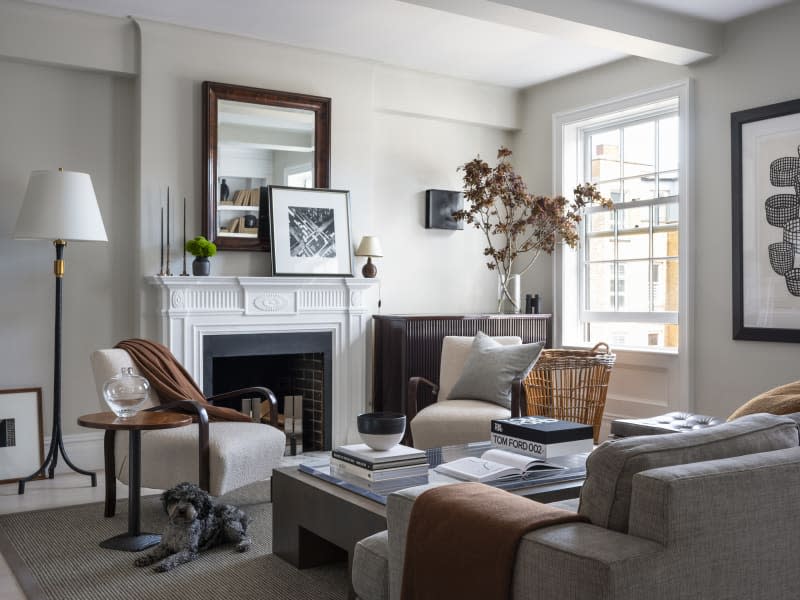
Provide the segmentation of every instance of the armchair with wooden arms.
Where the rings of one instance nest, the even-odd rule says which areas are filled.
[[[405,443],[421,449],[489,440],[490,420],[521,416],[524,403],[522,377],[514,378],[511,387],[511,408],[507,409],[497,404],[471,399],[449,399],[451,391],[461,375],[475,338],[462,336],[447,336],[443,340],[438,384],[422,377],[411,377],[409,381],[406,411],[410,434]],[[503,345],[518,345],[522,343],[522,339],[513,335],[491,338]],[[434,402],[424,405],[424,389],[431,390]]]
[[[141,448],[141,485],[148,488],[167,489],[180,482],[187,481],[196,482],[214,497],[251,483],[269,478],[285,452],[285,434],[276,427],[254,422],[224,421],[210,422],[204,404],[191,400],[161,403],[156,391],[152,389],[146,410],[175,410],[195,414],[198,422],[187,427],[143,432]],[[128,442],[126,432],[106,431],[104,445],[106,480],[105,514],[112,517],[115,511],[116,492],[115,479],[127,484],[128,472],[127,464]],[[91,355],[91,362],[99,400],[103,409],[108,410],[103,398],[103,384],[123,368],[130,367],[135,374],[140,372],[129,353],[119,348],[98,350]],[[271,390],[261,387],[251,387],[210,397],[205,400],[212,406],[235,400],[258,398],[269,403],[270,423],[277,423],[277,401]]]

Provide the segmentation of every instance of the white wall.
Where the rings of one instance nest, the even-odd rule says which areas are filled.
[[[63,288],[63,428],[66,433],[88,432],[76,424],[77,416],[100,409],[88,359],[93,350],[135,333],[135,319],[130,300],[134,287],[132,259],[135,255],[134,221],[133,82],[103,74],[8,61],[0,58],[0,184],[2,195],[0,206],[0,321],[0,388],[43,387],[45,435],[50,435],[52,410],[55,283],[53,273],[54,248],[51,242],[13,240],[13,231],[31,170],[62,168],[90,173],[109,238],[109,244],[69,243],[65,250],[65,272]]]
[[[188,236],[201,232],[201,81],[211,80],[332,97],[332,186],[351,190],[353,244],[364,234],[380,234],[387,258],[377,260],[383,284],[384,312],[470,312],[493,309],[495,279],[483,265],[480,239],[474,231],[446,232],[423,229],[424,189],[435,187],[460,188],[456,167],[479,153],[493,156],[498,145],[508,142],[518,117],[517,94],[514,90],[386,67],[367,61],[155,23],[104,18],[13,1],[0,1],[0,180],[5,198],[0,207],[0,277],[0,335],[3,341],[0,388],[43,386],[46,435],[51,428],[54,282],[52,273],[53,249],[50,243],[13,241],[11,237],[31,169],[62,167],[91,173],[110,240],[107,246],[74,243],[67,246],[64,306],[63,426],[72,437],[95,435],[76,425],[76,416],[99,409],[89,364],[90,351],[135,335],[156,336],[155,315],[143,277],[158,272],[160,207],[169,184],[172,199],[188,198]],[[267,254],[225,252],[214,260],[213,273],[227,275],[263,275],[269,272]],[[178,242],[173,247],[172,271],[177,274],[182,268]],[[141,69],[139,78],[124,78]],[[363,259],[356,259],[359,277]]]
[[[517,94],[513,90],[387,67],[361,60],[140,20],[141,36],[141,250],[142,276],[157,272],[159,255],[158,212],[168,183],[176,197],[189,197],[188,236],[199,234],[201,223],[201,82],[207,80],[331,97],[332,101],[331,188],[350,190],[353,245],[365,234],[380,235],[386,257],[377,261],[383,292],[383,312],[492,311],[496,291],[494,278],[484,265],[481,240],[476,231],[446,232],[424,230],[424,190],[432,187],[461,188],[456,168],[479,153],[493,156],[499,144],[508,143],[517,119]],[[212,273],[220,275],[268,275],[268,254],[252,252],[222,252],[213,260]],[[146,334],[155,336],[151,299],[146,298],[139,316]],[[180,272],[179,255],[172,264],[173,273]],[[364,259],[356,259],[358,277]]]
[[[722,56],[690,67],[675,67],[640,59],[629,59],[527,90],[523,99],[522,130],[514,142],[520,167],[531,189],[545,193],[552,192],[552,114],[690,77],[695,81],[693,141],[694,169],[693,212],[695,239],[695,278],[692,289],[695,330],[690,333],[694,347],[693,367],[695,411],[726,417],[749,397],[774,386],[799,379],[800,345],[732,340],[731,205],[730,112],[800,97],[800,39],[795,32],[800,21],[800,4],[794,3],[728,25]],[[529,287],[547,290],[546,309],[552,297],[551,267],[540,264],[528,282]]]

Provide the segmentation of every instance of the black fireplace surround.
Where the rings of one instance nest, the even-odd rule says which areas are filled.
[[[303,444],[306,449],[330,450],[332,435],[332,332],[272,332],[216,335],[204,335],[202,340],[203,354],[203,393],[208,396],[244,387],[261,386],[271,388],[278,398],[279,410],[283,410],[283,396],[296,392],[304,395]],[[321,363],[322,378],[321,409],[312,402],[307,404],[306,383],[300,382],[295,374],[302,368],[303,372],[310,363],[317,365]],[[315,369],[313,378],[318,379],[319,369]]]

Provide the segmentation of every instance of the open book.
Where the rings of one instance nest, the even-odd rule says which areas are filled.
[[[487,482],[524,477],[529,474],[536,471],[558,469],[562,467],[546,463],[541,459],[497,449],[489,449],[479,457],[466,457],[436,466],[436,471],[455,478],[468,481]]]

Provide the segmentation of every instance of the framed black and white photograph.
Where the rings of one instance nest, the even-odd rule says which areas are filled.
[[[0,389],[0,484],[10,483],[26,477],[35,472],[44,461],[44,455],[42,421],[42,388]]]
[[[270,240],[273,275],[310,275],[353,276],[353,268],[348,191],[310,188],[297,188],[281,186],[269,186]]]
[[[458,191],[454,191],[431,189],[426,191],[426,214],[425,229],[434,229],[463,230],[464,226],[463,221],[457,221],[453,216],[453,212],[464,209],[464,200],[463,193]]]
[[[733,278],[733,339],[790,342],[800,342],[800,214],[800,99],[731,113],[732,170]]]

